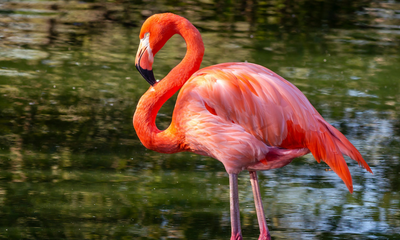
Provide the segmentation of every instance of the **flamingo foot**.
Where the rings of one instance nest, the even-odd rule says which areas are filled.
[[[261,235],[259,236],[259,240],[271,240],[271,237],[268,235],[269,236]]]
[[[269,231],[264,231],[266,230],[260,232],[260,236],[259,236],[258,240],[271,240],[271,237]]]
[[[231,239],[229,240],[242,240],[243,239],[241,233],[233,234],[232,232]]]

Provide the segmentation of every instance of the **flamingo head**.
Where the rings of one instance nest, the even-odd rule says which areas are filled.
[[[141,74],[150,85],[154,86],[156,83],[152,69],[153,64],[155,55],[174,34],[178,33],[177,28],[177,22],[179,22],[177,18],[182,18],[182,17],[169,13],[163,14],[157,14],[152,16],[146,20],[142,26],[140,34],[140,42],[135,61],[135,65],[140,74]]]

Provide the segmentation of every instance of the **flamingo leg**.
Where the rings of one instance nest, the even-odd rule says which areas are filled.
[[[256,210],[257,214],[258,222],[260,230],[260,233],[259,240],[271,240],[271,238],[267,225],[262,202],[260,192],[258,181],[257,172],[255,171],[249,171],[250,175],[250,179],[252,187],[255,205]]]
[[[231,224],[231,240],[242,240],[241,228],[240,219],[239,203],[238,194],[238,176],[239,175],[231,173],[233,174],[229,174],[230,190],[230,204]]]

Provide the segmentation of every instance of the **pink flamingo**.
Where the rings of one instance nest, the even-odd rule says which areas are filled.
[[[373,173],[357,149],[336,129],[324,120],[307,99],[295,86],[270,70],[256,64],[244,63],[225,63],[212,66],[199,70],[204,52],[204,47],[200,33],[187,19],[170,13],[152,15],[145,21],[140,32],[140,43],[135,62],[136,68],[151,86],[139,101],[133,120],[133,124],[139,138],[146,148],[162,153],[172,153],[187,151],[211,157],[221,161],[229,175],[230,189],[231,239],[242,239],[238,198],[238,174],[243,170],[249,170],[260,231],[260,239],[270,239],[260,194],[256,171],[279,168],[288,164],[295,158],[311,152],[317,161],[323,160],[339,175],[351,193],[353,189],[351,175],[342,154],[346,155],[355,160],[368,171]],[[185,57],[165,78],[158,82],[154,78],[152,66],[155,55],[174,34],[180,34],[187,43],[187,51]],[[155,124],[156,115],[163,104],[180,89],[170,126],[166,130],[160,131]]]

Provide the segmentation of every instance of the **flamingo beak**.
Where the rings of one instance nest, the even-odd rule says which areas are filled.
[[[153,86],[156,82],[152,69],[152,65],[154,60],[154,57],[149,42],[149,33],[146,33],[144,37],[140,40],[140,44],[138,50],[135,61],[135,65],[137,69],[139,72],[148,83]]]

